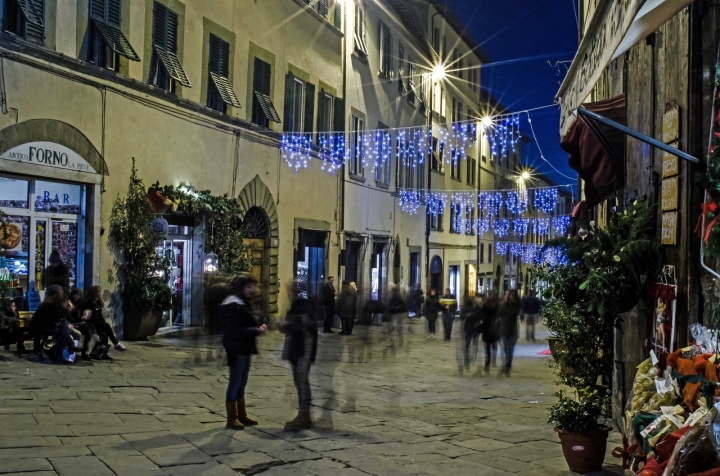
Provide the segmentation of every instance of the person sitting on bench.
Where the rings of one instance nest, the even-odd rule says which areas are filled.
[[[57,285],[47,287],[46,298],[33,315],[29,324],[29,330],[34,339],[34,348],[42,362],[45,358],[43,347],[49,337],[53,337],[53,347],[56,360],[65,363],[70,363],[63,359],[62,352],[65,348],[70,352],[76,352],[82,350],[75,345],[67,319],[68,315],[68,298],[63,289]]]

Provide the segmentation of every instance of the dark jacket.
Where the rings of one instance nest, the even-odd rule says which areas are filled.
[[[503,338],[518,338],[518,317],[521,309],[521,305],[518,301],[514,303],[507,301],[501,304],[498,313],[498,337]]]
[[[357,294],[348,284],[342,287],[342,288],[335,307],[336,314],[342,317],[354,317],[354,310]]]
[[[539,298],[535,297],[526,297],[521,300],[523,314],[536,315],[540,313],[541,307],[541,302]]]
[[[496,328],[497,313],[498,309],[497,305],[490,306],[492,305],[485,304],[481,309],[480,314],[481,321],[480,326],[480,331],[484,342],[492,343],[497,341]]]
[[[399,293],[394,293],[391,298],[388,304],[387,309],[388,314],[400,314],[408,312],[408,308],[406,302]]]
[[[29,324],[29,332],[34,335],[40,335],[44,334],[67,318],[67,310],[48,302],[43,302],[34,313]]]
[[[430,295],[426,299],[424,305],[423,315],[429,320],[436,320],[438,313],[444,310],[443,306],[439,302],[439,297]]]
[[[481,308],[474,303],[468,305],[464,305],[461,309],[460,316],[463,322],[463,327],[465,335],[473,335],[479,333],[482,316],[481,315]]]
[[[50,266],[46,267],[41,276],[41,280],[45,288],[46,288],[52,285],[60,285],[64,290],[68,291],[70,287],[70,271],[67,265],[63,263],[59,263],[55,266]]]
[[[91,323],[104,323],[106,322],[103,315],[103,306],[98,302],[89,301],[85,303],[84,309],[80,311],[81,314],[85,310],[91,310],[91,314],[88,321]]]
[[[322,303],[326,306],[335,306],[335,287],[328,282],[323,285],[321,293]]]
[[[219,307],[219,313],[223,336],[222,339],[223,346],[228,354],[228,364],[232,366],[234,363],[236,355],[253,355],[258,353],[257,346],[257,337],[259,334],[258,323],[252,312],[251,308],[247,305],[235,295],[231,295],[226,298]]]
[[[310,300],[304,299],[298,299],[291,305],[286,317],[287,325],[280,330],[286,334],[283,351],[282,358],[291,362],[296,362],[305,356],[308,351],[309,353],[310,362],[315,362],[317,351],[317,346],[318,330],[316,312],[316,307]],[[311,344],[309,350],[305,345]]]

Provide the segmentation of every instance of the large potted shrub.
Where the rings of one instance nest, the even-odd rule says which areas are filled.
[[[549,422],[555,424],[555,430],[558,434],[565,458],[571,471],[582,473],[600,471],[605,457],[609,427],[600,422],[603,410],[607,404],[607,397],[603,397],[595,390],[587,388],[577,392],[576,398],[567,397],[563,391],[557,392],[558,402],[551,407]]]
[[[116,272],[117,288],[123,304],[124,330],[124,338],[130,340],[142,339],[155,334],[161,324],[163,311],[171,308],[171,291],[168,285],[170,266],[170,260],[158,253],[157,248],[164,236],[152,230],[151,223],[155,217],[146,200],[146,190],[142,180],[138,178],[134,159],[127,193],[125,197],[118,197],[113,206],[110,222],[108,247],[114,256],[113,263]]]

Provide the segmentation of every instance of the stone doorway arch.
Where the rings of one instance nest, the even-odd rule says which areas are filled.
[[[253,230],[259,230],[266,224],[267,230],[261,230],[265,236],[256,236],[249,239],[261,240],[263,244],[262,255],[255,258],[262,260],[261,269],[256,270],[260,275],[260,280],[264,287],[268,315],[276,314],[278,310],[278,299],[279,295],[278,276],[279,232],[279,223],[275,201],[269,189],[262,181],[258,174],[256,177],[246,184],[239,194],[236,200],[240,203],[243,221],[247,217],[253,224]],[[261,216],[262,211],[267,220],[265,223],[261,223]]]

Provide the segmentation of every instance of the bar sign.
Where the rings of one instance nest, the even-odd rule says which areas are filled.
[[[667,144],[679,139],[679,108],[677,105],[673,105],[663,116],[662,132],[663,138],[663,142]]]
[[[678,212],[674,210],[674,212],[663,213],[662,217],[661,242],[662,245],[677,245],[677,239]]]
[[[665,178],[677,175],[679,174],[679,161],[678,157],[674,155],[664,151],[662,153],[662,177]],[[674,148],[678,148],[678,144],[679,143],[675,142],[668,145]]]

